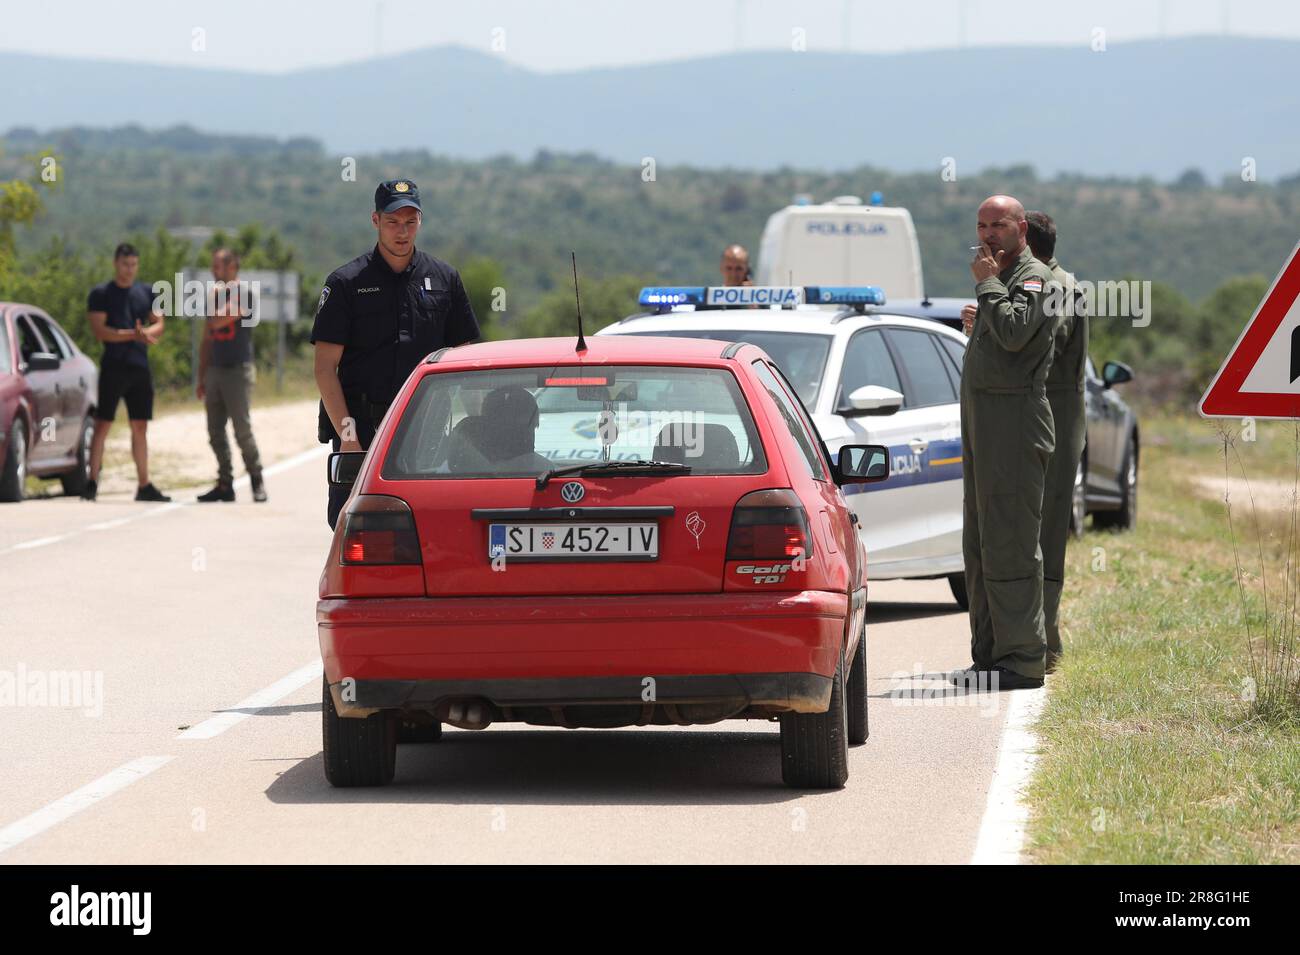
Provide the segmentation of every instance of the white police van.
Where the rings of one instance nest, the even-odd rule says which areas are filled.
[[[866,283],[881,289],[890,300],[920,298],[924,295],[921,256],[912,217],[905,207],[885,207],[879,192],[873,194],[869,206],[855,196],[841,196],[816,205],[804,197],[770,215],[763,232],[759,248],[756,284],[773,286],[790,285],[854,286]]]
[[[962,475],[959,404],[959,378],[966,340],[962,333],[934,320],[890,314],[883,293],[876,287],[659,287],[642,289],[639,302],[645,310],[600,330],[599,334],[627,334],[746,341],[763,349],[777,362],[810,413],[832,458],[844,444],[883,444],[891,448],[890,477],[883,483],[845,488],[847,499],[858,517],[872,579],[948,578],[958,604],[966,605],[962,547]]]

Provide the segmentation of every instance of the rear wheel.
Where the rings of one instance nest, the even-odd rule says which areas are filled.
[[[965,611],[969,610],[969,601],[965,575],[964,573],[949,575],[948,580],[953,597],[961,610]]]
[[[83,421],[77,449],[77,461],[75,470],[60,476],[60,481],[65,495],[72,496],[80,496],[89,480],[90,452],[94,430],[94,419],[88,415]]]
[[[0,472],[0,501],[11,502],[22,501],[25,495],[25,485],[27,469],[27,437],[24,423],[16,417],[12,423],[6,445],[6,453],[3,468]]]
[[[361,719],[340,717],[336,710],[328,682],[323,678],[322,716],[324,769],[328,781],[336,787],[379,786],[391,782],[395,771],[397,732],[397,721],[392,713],[381,711]]]
[[[1070,525],[1070,533],[1077,538],[1082,538],[1084,534],[1084,526],[1086,519],[1086,469],[1085,460],[1081,458],[1078,466],[1072,491]]]
[[[869,736],[866,655],[867,650],[865,626],[852,664],[846,689],[848,697],[847,706],[847,722],[848,744],[853,745],[860,745],[866,742]]]
[[[841,645],[839,660],[832,681],[830,705],[826,713],[785,713],[780,716],[783,781],[790,787],[807,789],[842,789],[848,778],[847,753],[847,730],[848,712],[844,680],[844,651]]]

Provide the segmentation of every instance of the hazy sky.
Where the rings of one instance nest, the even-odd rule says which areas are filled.
[[[1108,43],[1149,37],[1220,33],[1300,38],[1300,4],[1287,0],[1100,0],[1084,3],[1025,0],[577,0],[439,0],[318,0],[306,4],[271,0],[124,0],[66,0],[53,6],[24,0],[0,0],[0,50],[272,72],[332,64],[449,43],[495,52],[520,66],[550,71],[704,56],[742,49],[789,49],[794,28],[805,30],[807,49],[885,52],[990,44],[1087,44],[1095,27],[1104,27]],[[205,51],[193,50],[196,29],[204,31]]]

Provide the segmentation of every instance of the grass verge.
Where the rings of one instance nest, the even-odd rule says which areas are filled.
[[[1223,448],[1214,424],[1197,419],[1164,417],[1144,421],[1139,527],[1132,533],[1089,532],[1069,547],[1063,615],[1067,656],[1052,682],[1039,727],[1040,759],[1027,796],[1031,807],[1028,859],[1043,863],[1247,863],[1300,861],[1300,724],[1293,707],[1263,715],[1252,704],[1255,690],[1248,632],[1257,638],[1268,621],[1259,598],[1264,582],[1271,588],[1272,612],[1286,605],[1283,586],[1294,596],[1296,570],[1291,505],[1278,506],[1279,491],[1295,482],[1297,437],[1292,425],[1260,423],[1256,440],[1237,444],[1261,507],[1253,515],[1239,483],[1231,484],[1237,558],[1230,540],[1226,511]],[[1238,589],[1237,557],[1245,574],[1245,600]],[[1289,557],[1291,582],[1284,585]]]

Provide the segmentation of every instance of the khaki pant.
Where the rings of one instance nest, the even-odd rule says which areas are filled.
[[[1043,557],[1039,542],[1045,478],[1054,443],[1052,415],[1041,384],[1022,393],[996,393],[964,388],[961,409],[963,453],[963,546],[970,616],[972,661],[980,668],[1000,666],[1026,677],[1040,679],[1044,676],[1046,646],[1043,607]]]
[[[251,362],[228,367],[208,366],[204,379],[205,397],[209,440],[218,462],[218,481],[226,485],[233,484],[232,456],[226,430],[227,420],[231,421],[246,470],[252,479],[260,481],[262,470],[259,453],[251,428],[251,390],[256,378],[255,367]]]
[[[1052,411],[1056,441],[1056,447],[1047,471],[1044,494],[1040,540],[1043,558],[1045,635],[1047,652],[1053,657],[1063,653],[1059,625],[1059,608],[1063,586],[1065,557],[1075,480],[1086,437],[1086,415],[1084,395],[1078,391],[1048,390],[1047,395]]]

